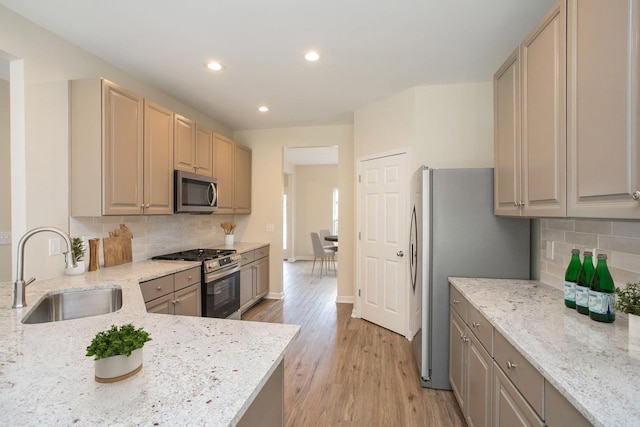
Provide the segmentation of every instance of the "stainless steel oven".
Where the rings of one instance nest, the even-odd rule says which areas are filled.
[[[201,296],[202,316],[207,317],[240,319],[240,264],[241,256],[233,250],[207,249],[194,249],[153,257],[152,259],[198,261],[202,262],[202,289]]]
[[[240,304],[240,263],[235,263],[210,273],[205,273],[203,278],[202,299],[202,312],[204,317],[227,318],[239,312]]]

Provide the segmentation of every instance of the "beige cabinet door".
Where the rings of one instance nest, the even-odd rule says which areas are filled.
[[[466,393],[465,400],[466,410],[465,419],[469,427],[476,427],[491,426],[492,404],[491,406],[493,375],[493,362],[491,357],[487,352],[473,333],[467,333],[469,340],[467,348],[467,368]]]
[[[269,290],[269,257],[265,257],[258,260],[255,264],[255,271],[256,293],[256,297],[261,297],[267,294]]]
[[[145,304],[146,306],[147,312],[151,313],[164,314],[174,314],[173,302],[172,304],[174,293],[169,294],[154,300],[150,301]]]
[[[103,153],[103,215],[136,215],[142,213],[143,193],[143,98],[112,83],[105,80],[103,84],[103,126],[104,132]]]
[[[527,216],[542,216],[561,217],[566,216],[566,113],[566,8],[564,0],[558,0],[540,23],[529,35],[521,45],[522,123],[522,147],[523,193],[524,199],[523,214]]]
[[[493,375],[493,400],[492,423],[495,427],[528,427],[535,426],[542,427],[545,425],[511,382],[494,362]]]
[[[569,0],[568,6],[568,213],[570,217],[640,218],[640,203],[632,198],[633,194],[640,189],[640,57],[637,37],[640,30],[640,0],[623,0],[612,2],[593,0]]]
[[[249,148],[236,144],[234,148],[234,213],[243,214],[247,214],[251,213],[251,202],[252,152]]]
[[[254,270],[253,265],[246,265],[241,268],[240,279],[240,305],[243,310],[253,301],[254,295]]]
[[[195,152],[195,169],[198,174],[211,177],[215,177],[214,172],[214,150],[213,135],[212,131],[204,127],[197,125]]]
[[[195,173],[194,163],[195,157],[195,141],[196,131],[195,122],[185,117],[175,113],[174,136],[174,165],[175,169]]]
[[[144,131],[144,213],[149,215],[160,214],[173,214],[173,123],[173,112],[157,104],[145,100]]]
[[[218,209],[217,213],[222,214],[226,214],[233,213],[234,205],[234,142],[226,137],[215,134],[215,167],[218,189]]]
[[[449,343],[450,347],[449,358],[449,375],[450,385],[463,414],[466,418],[465,386],[465,382],[467,359],[466,343],[468,340],[465,324],[455,311],[451,308],[450,315],[450,331]]]
[[[521,205],[523,200],[521,192],[521,136],[520,97],[519,52],[517,48],[494,75],[494,210],[496,215],[519,216],[522,210]]]
[[[201,284],[197,283],[174,293],[174,301],[172,301],[174,308],[174,314],[177,315],[193,316],[200,317],[202,312],[201,288]]]

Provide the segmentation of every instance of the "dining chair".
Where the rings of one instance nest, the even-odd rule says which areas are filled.
[[[332,242],[328,242],[325,238],[327,236],[331,235],[331,232],[327,229],[320,229],[319,232],[320,237],[322,245],[325,249],[327,249],[331,250],[335,252],[339,249],[337,244]]]
[[[326,262],[325,270],[328,270],[332,261],[333,263],[335,273],[335,252],[331,250],[324,248],[321,241],[318,233],[312,232],[311,233],[312,246],[314,254],[314,259],[312,269],[312,275],[314,270],[316,261],[319,257],[321,262],[320,269],[320,277],[322,277],[323,266]]]

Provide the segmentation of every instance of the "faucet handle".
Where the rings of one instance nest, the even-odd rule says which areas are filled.
[[[36,278],[34,277],[32,277],[26,281],[24,285],[25,287],[27,286],[36,280]]]

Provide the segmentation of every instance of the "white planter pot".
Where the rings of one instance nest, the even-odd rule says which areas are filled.
[[[142,369],[143,355],[142,348],[133,351],[130,356],[124,356],[122,355],[109,357],[104,359],[95,360],[95,381],[103,383],[107,383],[119,381],[130,377],[136,374]]]
[[[66,268],[64,272],[68,275],[79,275],[84,273],[86,269],[85,261],[83,259],[82,261],[78,261],[76,262],[77,266],[72,268]]]
[[[640,341],[640,316],[631,314],[628,314],[629,326],[629,336],[630,342],[632,337],[636,339],[634,340]]]
[[[224,242],[224,243],[226,246],[230,246],[234,244],[234,235],[232,234],[228,235],[225,235]]]

